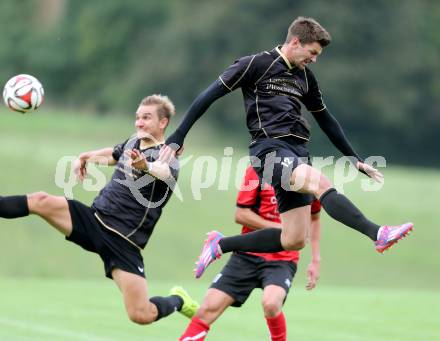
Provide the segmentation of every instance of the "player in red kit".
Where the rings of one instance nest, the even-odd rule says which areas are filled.
[[[282,308],[290,288],[292,280],[296,272],[299,258],[299,251],[283,251],[275,253],[234,252],[226,265],[213,281],[200,308],[179,340],[183,341],[204,340],[212,324],[229,306],[239,307],[244,303],[255,288],[263,288],[263,294],[262,306],[272,341],[285,341],[287,337],[286,322]],[[270,185],[266,184],[262,186],[256,173],[250,165],[246,171],[245,177],[237,199],[237,207],[235,217],[236,222],[242,225],[242,234],[268,227],[276,227],[281,228],[281,222],[274,190]],[[310,234],[310,241],[312,249],[312,260],[308,268],[308,280],[307,289],[310,290],[314,288],[319,277],[320,254],[319,247],[320,224],[319,220],[320,204],[316,199],[311,207],[312,219]]]

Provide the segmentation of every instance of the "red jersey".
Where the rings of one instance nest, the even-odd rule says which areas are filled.
[[[266,183],[261,189],[259,178],[253,168],[250,166],[246,169],[246,173],[240,190],[237,199],[237,206],[243,208],[250,208],[257,214],[266,220],[278,223],[281,222],[276,199],[274,188]],[[299,259],[299,251],[282,251],[275,253],[248,253],[265,259],[269,261],[276,261],[280,260],[285,261],[291,261],[297,263]],[[320,203],[317,199],[312,204],[312,214],[318,213],[320,210]],[[242,234],[250,232],[255,230],[243,225],[242,230]]]

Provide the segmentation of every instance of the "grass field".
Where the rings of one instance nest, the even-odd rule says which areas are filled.
[[[437,194],[440,190],[440,171],[390,166],[384,170],[385,184],[380,192],[364,192],[360,190],[360,178],[345,187],[346,194],[373,220],[390,224],[413,221],[417,227],[412,235],[387,254],[374,253],[371,242],[323,215],[321,280],[317,289],[309,294],[304,288],[306,268],[309,250],[305,250],[291,296],[286,305],[290,340],[440,340],[440,327],[438,321],[440,301],[440,266]],[[111,281],[104,279],[102,265],[98,257],[64,241],[62,237],[37,218],[31,217],[12,221],[0,220],[0,340],[175,340],[186,323],[183,317],[176,316],[149,327],[140,327],[128,322],[117,290]],[[188,139],[184,156],[194,155],[192,161],[182,169],[179,184],[183,197],[183,202],[174,197],[168,205],[144,254],[151,295],[164,294],[172,284],[184,284],[200,300],[212,278],[225,262],[214,264],[200,281],[193,280],[191,270],[206,231],[216,227],[227,234],[236,234],[240,228],[232,222],[236,190],[233,184],[236,161],[246,153],[246,144],[229,143],[225,137],[206,127]],[[0,163],[1,167],[0,196],[43,190],[63,196],[63,191],[54,182],[56,164],[61,157],[116,144],[132,133],[132,116],[125,119],[43,111],[27,116],[0,111]],[[242,310],[232,309],[213,327],[209,340],[257,340],[268,339],[257,294]],[[193,168],[201,169],[203,165],[193,166],[199,155],[214,155],[219,161],[224,149],[215,146],[220,142],[234,146],[233,174],[225,191],[216,178],[212,186],[200,189],[201,200],[195,200],[190,184],[194,181]],[[90,204],[97,193],[86,191],[78,185],[74,190],[74,198]]]
[[[0,308],[0,339],[11,341],[34,340],[81,340],[88,341],[149,340],[160,341],[177,340],[185,328],[188,320],[179,313],[150,326],[139,326],[128,322],[116,288],[110,281],[76,280],[41,280],[35,279],[21,280],[1,279],[0,289],[4,296]],[[289,340],[331,341],[366,340],[389,341],[438,340],[440,333],[438,324],[440,292],[401,290],[394,291],[383,289],[322,287],[313,292],[307,292],[302,288],[296,288],[289,297],[285,307],[288,324]],[[209,335],[208,340],[268,340],[267,333],[259,302],[260,294],[257,290],[242,309],[230,308],[213,327]],[[151,290],[157,293],[166,293],[173,283],[151,281]],[[195,296],[202,297],[204,288],[193,282],[186,285]]]

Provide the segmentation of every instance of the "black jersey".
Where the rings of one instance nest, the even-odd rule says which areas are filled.
[[[219,79],[228,90],[232,91],[240,87],[242,90],[247,118],[247,125],[253,140],[263,137],[276,138],[286,136],[293,136],[308,141],[310,137],[310,129],[308,123],[301,113],[301,102],[311,112],[323,111],[325,107],[317,81],[310,68],[300,69],[291,65],[277,46],[272,51],[266,51],[253,55],[240,58],[220,75]]]
[[[311,70],[307,68],[301,69],[291,65],[289,61],[281,51],[279,46],[272,50],[240,58],[223,72],[215,82],[198,95],[189,108],[178,128],[166,139],[166,144],[177,150],[181,147],[187,134],[195,122],[200,118],[213,102],[230,92],[240,87],[242,90],[247,118],[247,125],[252,139],[251,146],[259,139],[268,139],[275,143],[277,138],[290,137],[285,142],[290,144],[305,143],[310,139],[310,127],[307,121],[301,113],[301,102],[310,111],[320,127],[330,140],[344,155],[354,157],[354,161],[364,162],[354,150],[345,135],[338,121],[328,110],[324,104],[318,83]]]
[[[178,173],[178,165],[171,164],[170,168],[173,179],[166,182],[158,179],[146,173],[127,166],[124,149],[140,148],[140,139],[133,138],[114,146],[113,157],[117,162],[111,181],[103,188],[93,202],[92,207],[95,211],[95,216],[102,225],[128,240],[139,248],[144,248],[162,212],[163,208],[170,198]],[[144,154],[149,162],[156,160],[162,144],[139,151]]]

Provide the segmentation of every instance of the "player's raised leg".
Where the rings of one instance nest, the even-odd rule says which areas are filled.
[[[166,297],[159,297],[159,296],[148,299],[147,281],[142,277],[135,274],[124,271],[120,269],[113,269],[112,276],[122,293],[127,314],[131,321],[142,325],[149,324],[180,310],[183,304],[183,300],[178,296],[174,295]]]
[[[38,215],[66,236],[70,236],[72,229],[72,223],[68,205],[66,198],[61,196],[56,196],[43,192],[38,192],[26,195],[0,197],[0,217],[10,219],[22,217],[32,214]]]
[[[310,223],[310,204],[292,209],[280,214],[282,223],[282,229],[276,228],[267,228],[246,234],[229,237],[224,237],[219,231],[212,231],[208,233],[208,237],[205,241],[202,252],[196,265],[196,277],[200,277],[206,267],[215,260],[221,257],[221,253],[234,251],[253,252],[276,252],[284,250],[301,250],[305,245],[306,233]]]
[[[59,231],[66,236],[70,236],[72,232],[72,221],[67,200],[65,197],[51,195],[44,192],[37,192],[28,195],[28,205],[30,214],[34,214],[38,215]]]
[[[413,224],[409,223],[396,226],[381,226],[367,219],[362,213],[345,195],[338,193],[329,180],[318,170],[306,164],[300,164],[292,173],[291,184],[295,190],[313,194],[318,198],[326,212],[334,219],[358,231],[367,236],[374,241],[378,252],[382,252],[389,248],[399,240],[403,238],[412,230]]]
[[[388,249],[409,233],[413,227],[412,222],[396,226],[381,226],[368,220],[356,206],[345,196],[334,189],[330,181],[318,170],[306,164],[301,163],[292,172],[290,180],[291,189],[296,192],[312,194],[319,199],[326,212],[334,219],[362,233],[375,242],[376,250],[381,253]],[[275,228],[267,228],[246,234],[229,237],[224,237],[220,232],[214,231],[210,232],[197,262],[196,261],[195,277],[199,278],[210,264],[217,259],[224,253],[233,251],[256,252],[278,252],[284,250],[298,250],[305,246],[305,233],[309,225],[310,206],[301,206],[286,211],[281,214],[282,222],[282,230]]]
[[[211,263],[220,258],[223,253],[235,251],[268,253],[286,250],[298,250],[304,247],[305,243],[305,233],[309,225],[310,221],[310,205],[293,209],[287,214],[281,214],[284,218],[282,224],[282,229],[269,227],[252,232],[224,238],[223,234],[217,231],[211,231],[207,234],[208,238],[205,241],[198,259],[194,270],[196,278],[200,278]],[[294,217],[298,221],[286,220],[286,216],[290,216]],[[309,216],[306,218],[306,212],[309,212]]]

